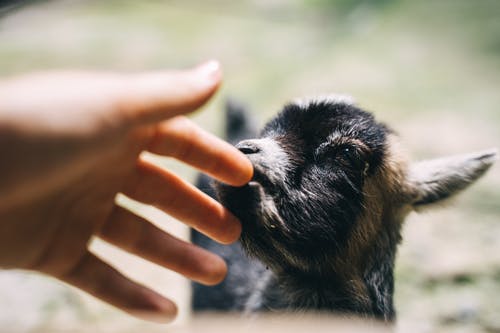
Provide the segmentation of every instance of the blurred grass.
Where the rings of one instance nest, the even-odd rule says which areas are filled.
[[[217,58],[222,62],[225,73],[225,83],[220,92],[194,119],[207,129],[220,134],[223,120],[221,110],[225,97],[230,96],[246,101],[262,123],[276,112],[285,101],[299,96],[333,92],[350,94],[363,106],[370,110],[397,130],[412,156],[420,158],[498,147],[500,142],[500,1],[492,0],[468,1],[464,0],[416,1],[319,0],[173,1],[42,1],[0,19],[0,75],[7,76],[28,71],[70,67],[112,70],[135,71],[187,67],[210,58]],[[471,190],[463,194],[451,208],[438,212],[411,217],[406,225],[404,239],[397,265],[396,301],[400,314],[400,331],[500,331],[497,315],[500,311],[500,241],[500,169],[498,164]],[[161,161],[187,178],[193,178],[194,171],[171,161]],[[53,317],[57,302],[49,304],[45,310]],[[471,277],[461,281],[460,276]]]

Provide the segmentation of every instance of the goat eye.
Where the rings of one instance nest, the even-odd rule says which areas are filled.
[[[342,157],[352,162],[358,160],[358,156],[357,152],[354,148],[350,147],[344,147],[341,152],[342,152]]]
[[[359,151],[354,147],[349,146],[345,146],[340,149],[340,156],[339,156],[344,163],[347,163],[353,167],[357,169],[361,169],[364,164],[363,158],[361,156]]]
[[[338,146],[330,145],[328,146],[322,147],[322,149],[317,152],[316,157],[319,161],[330,164],[331,163],[339,163],[345,167],[351,167],[357,169],[361,169],[365,163],[360,153],[357,148],[349,145]]]

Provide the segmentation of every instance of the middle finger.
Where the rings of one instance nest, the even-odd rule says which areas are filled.
[[[123,191],[125,195],[146,204],[152,205],[162,210],[171,216],[181,221],[221,243],[228,244],[237,240],[241,232],[241,223],[227,209],[218,202],[171,172],[150,162],[140,158],[137,165],[137,173],[127,188]]]

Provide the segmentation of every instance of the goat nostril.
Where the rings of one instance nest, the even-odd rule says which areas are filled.
[[[258,144],[252,140],[244,140],[237,144],[236,147],[238,149],[243,153],[247,155],[259,153],[261,150]]]
[[[260,149],[256,147],[251,147],[245,146],[243,147],[238,147],[239,150],[243,153],[247,155],[252,154],[254,154],[260,152]]]

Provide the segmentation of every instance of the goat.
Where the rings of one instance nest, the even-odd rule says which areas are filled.
[[[245,311],[252,312],[272,310],[295,311],[318,311],[374,318],[389,322],[396,318],[393,303],[394,281],[393,272],[397,246],[401,240],[401,227],[406,216],[413,210],[419,211],[444,201],[473,183],[484,174],[497,158],[496,149],[411,164],[401,148],[395,132],[349,100],[327,97],[299,100],[286,105],[280,113],[266,124],[257,139],[243,140],[236,145],[250,160],[254,167],[254,178],[244,186],[235,188],[215,181],[213,190],[208,188],[207,178],[201,178],[199,182],[213,197],[216,193],[219,200],[242,221],[243,230],[240,241],[230,246],[222,246],[197,233],[193,234],[193,242],[209,249],[225,258],[230,269],[227,279],[217,287],[210,288],[194,284],[193,310]],[[244,112],[232,104],[228,111],[230,140],[242,133],[253,133],[247,126]]]

